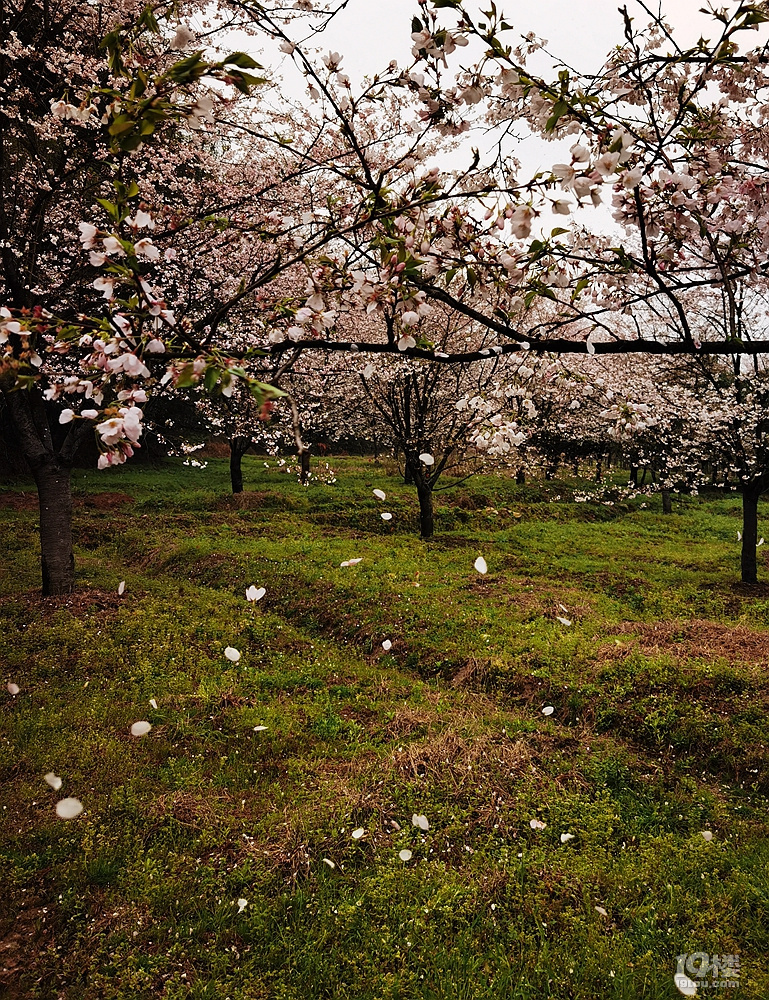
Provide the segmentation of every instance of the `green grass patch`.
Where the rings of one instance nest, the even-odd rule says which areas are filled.
[[[769,715],[769,602],[766,589],[738,585],[738,497],[681,498],[665,517],[656,498],[576,503],[582,481],[515,484],[508,478],[484,475],[437,496],[436,538],[419,540],[416,496],[383,465],[367,459],[331,459],[337,482],[302,487],[271,460],[245,459],[247,493],[229,496],[226,461],[210,460],[204,470],[173,461],[154,471],[136,466],[74,475],[79,589],[70,597],[42,599],[37,592],[36,510],[28,482],[9,483],[0,496],[0,530],[7,571],[0,582],[2,676],[22,689],[0,699],[0,800],[4,905],[0,910],[0,996],[76,1000],[313,998],[655,1000],[673,997],[676,955],[695,952],[741,956],[740,997],[769,996],[769,842],[767,838]],[[71,794],[85,805],[76,820],[58,820],[54,803]],[[253,583],[268,590],[258,605],[247,605],[244,589]],[[153,725],[140,739],[128,731],[137,719]],[[49,770],[63,778],[59,793],[43,781]],[[482,553],[490,569],[482,578],[472,567]],[[242,652],[235,664],[223,655],[228,645]],[[412,824],[414,814],[428,817],[428,830]]]

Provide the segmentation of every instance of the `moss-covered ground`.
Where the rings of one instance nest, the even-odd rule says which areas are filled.
[[[487,1000],[657,1000],[679,996],[673,981],[679,954],[740,957],[739,1000],[765,1000],[769,991],[769,588],[739,585],[739,498],[732,494],[677,499],[673,515],[663,516],[657,498],[575,503],[576,480],[516,486],[506,477],[477,477],[438,497],[435,540],[418,540],[416,498],[388,466],[365,459],[335,459],[336,484],[300,486],[271,462],[247,458],[245,495],[229,496],[226,462],[75,473],[78,590],[67,598],[40,598],[35,502],[29,481],[7,482],[0,494],[0,816],[0,997],[42,1000],[309,1000]],[[65,796],[78,797],[85,809],[71,821],[57,818],[54,804]],[[253,606],[244,597],[252,583],[267,593]],[[129,734],[137,719],[152,723],[147,736]],[[58,792],[43,781],[48,771],[63,779]],[[489,563],[484,577],[472,565],[479,554]],[[224,657],[228,645],[242,652],[238,663]]]

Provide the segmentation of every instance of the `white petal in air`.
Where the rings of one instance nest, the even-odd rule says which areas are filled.
[[[429,828],[429,823],[426,816],[421,814],[412,814],[412,825],[426,832]]]
[[[742,535],[740,531],[738,529],[737,532],[737,540],[740,541],[742,540]]]
[[[532,830],[543,830],[547,828],[547,824],[535,818],[529,821],[529,824]]]
[[[83,811],[82,803],[76,798],[69,797],[59,801],[56,805],[56,814],[62,819],[73,819]]]
[[[575,839],[575,835],[570,833],[562,833],[560,836],[560,840],[562,844],[566,843],[571,840]]]
[[[20,693],[20,689],[18,685],[13,682],[9,681],[6,686],[8,691],[12,696],[16,696]]]
[[[152,728],[150,723],[146,721],[136,721],[130,728],[131,736],[139,737],[147,734]]]
[[[419,455],[419,460],[424,464],[428,466],[432,466],[435,461],[434,457],[430,454],[425,452]]]
[[[360,840],[364,835],[365,829],[361,827],[353,830],[351,835],[353,840]]]
[[[125,590],[125,580],[124,580],[119,583],[117,591],[118,595],[123,595],[123,594]]]
[[[383,650],[388,651],[392,648],[392,644],[391,640],[387,639],[382,642],[382,646]]]
[[[542,714],[546,716],[551,716],[554,712],[554,707],[547,705],[542,710]]]
[[[485,575],[488,571],[488,567],[485,559],[480,555],[474,562],[474,567],[479,574]]]
[[[388,521],[392,520],[393,514],[388,512],[384,512],[380,514],[382,521]]]
[[[53,772],[48,772],[44,777],[44,779],[49,786],[54,790],[57,791],[61,788],[62,784],[62,779]]]
[[[378,499],[383,501],[387,498],[385,492],[379,489],[373,489],[373,495]]]
[[[410,861],[413,855],[411,850],[407,849],[402,849],[399,853],[398,857],[405,862]]]
[[[229,646],[225,648],[224,653],[225,657],[230,661],[234,663],[238,662],[241,658],[241,654],[239,650],[238,650],[233,647]]]
[[[764,544],[764,538],[762,537],[758,540],[757,546],[760,546]]]

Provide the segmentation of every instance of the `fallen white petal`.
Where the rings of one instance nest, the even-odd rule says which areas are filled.
[[[565,626],[571,626],[572,624],[571,620],[568,619],[564,617],[558,616],[557,617],[557,621],[564,625]]]
[[[391,521],[393,516],[392,513],[386,512],[384,512],[380,515],[382,520],[387,521]]]
[[[44,779],[51,788],[56,791],[60,789],[62,785],[62,779],[53,772],[48,772],[44,777]]]
[[[256,732],[261,732],[265,731],[269,728],[263,725],[259,725],[255,727],[253,727],[253,731]]]
[[[229,646],[224,649],[224,654],[227,659],[234,663],[239,661],[241,657],[241,652],[233,647]]]
[[[324,864],[326,864],[329,868],[333,869],[337,866],[336,865],[333,861],[328,858],[323,858],[322,860]]]
[[[119,583],[117,591],[118,595],[122,595],[124,593],[125,589],[125,580],[124,580]]]
[[[546,716],[551,716],[554,712],[554,707],[552,706],[545,706],[542,710],[542,714]]]
[[[609,916],[605,908],[596,905],[594,908],[596,912],[605,917]]]
[[[429,828],[429,823],[426,816],[421,814],[412,814],[412,825],[426,832]]]
[[[413,855],[411,850],[407,849],[404,849],[399,852],[399,858],[405,862],[410,861]]]
[[[562,844],[567,842],[573,839],[575,839],[575,835],[570,833],[562,833],[560,836],[560,840]]]
[[[712,841],[713,837],[713,833],[709,830],[705,830],[701,832],[704,840],[708,842]]]
[[[365,829],[361,827],[353,830],[351,835],[353,840],[360,840],[364,835]]]
[[[558,605],[559,609],[563,611],[564,613],[568,613],[568,610],[563,604],[559,603]]]
[[[131,735],[138,737],[145,735],[152,729],[151,724],[146,721],[136,721],[130,728]]]
[[[697,996],[698,987],[696,983],[689,978],[686,974],[677,972],[674,976],[674,983],[679,992],[686,996]]]
[[[9,681],[6,686],[8,691],[12,696],[16,696],[20,693],[20,689],[18,685],[13,682]]]
[[[351,559],[340,563],[340,567],[346,567],[356,565],[362,561],[362,556],[357,558]]]
[[[71,819],[80,814],[83,810],[83,805],[77,798],[69,797],[57,802],[56,807],[56,812],[60,819]]]
[[[248,906],[248,901],[244,898],[239,898],[237,901],[237,905],[240,913]]]
[[[474,561],[474,567],[479,574],[485,575],[488,571],[488,567],[485,559],[481,555]]]
[[[532,830],[543,830],[547,828],[547,824],[535,818],[530,820],[529,824]]]
[[[259,601],[266,595],[266,588],[262,587],[258,588],[254,585],[251,585],[246,591],[246,599],[252,603]]]
[[[373,495],[380,500],[384,501],[386,498],[385,492],[379,489],[373,489]]]
[[[387,639],[382,642],[382,647],[385,651],[389,651],[392,647],[392,643],[391,640]]]
[[[158,705],[155,699],[153,698],[149,700],[149,703],[152,708],[156,710],[158,709]]]
[[[419,455],[419,460],[424,464],[428,466],[432,466],[435,461],[434,457],[430,454],[425,452]]]

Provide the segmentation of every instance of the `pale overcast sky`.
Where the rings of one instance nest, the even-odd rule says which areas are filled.
[[[550,51],[580,69],[597,70],[609,50],[623,39],[623,25],[617,0],[497,0],[497,8],[507,14],[507,20],[515,30],[507,35],[510,40],[531,31],[548,40]],[[410,18],[420,10],[415,0],[349,0],[347,8],[340,13],[325,33],[324,45],[343,54],[346,71],[354,82],[394,58],[402,65],[410,58]],[[683,43],[691,43],[704,33],[706,37],[712,37],[711,20],[699,12],[705,0],[663,0],[663,10],[671,24],[680,31]],[[628,0],[628,11],[642,24],[649,19],[634,0]],[[456,17],[449,8],[440,11],[444,25],[456,24]],[[478,9],[487,5],[473,0],[472,7]],[[719,0],[719,5],[734,6],[727,0]]]

